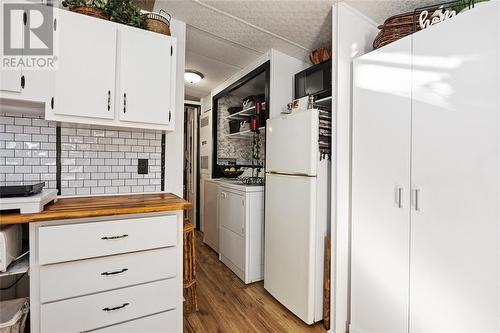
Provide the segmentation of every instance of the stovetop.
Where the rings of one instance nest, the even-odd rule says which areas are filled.
[[[252,186],[263,186],[265,185],[265,181],[263,177],[241,177],[237,178],[222,178],[219,180],[226,182],[239,185]]]

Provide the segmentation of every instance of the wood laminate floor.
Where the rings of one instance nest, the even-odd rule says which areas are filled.
[[[229,333],[252,332],[258,333],[273,332],[285,333],[318,332],[326,333],[321,323],[311,326],[307,326],[272,297],[263,287],[263,282],[259,282],[248,285],[244,284],[237,276],[218,260],[218,255],[202,242],[202,233],[196,232],[196,250],[199,312],[185,312],[184,321],[184,333]]]

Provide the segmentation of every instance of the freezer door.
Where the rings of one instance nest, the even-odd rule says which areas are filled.
[[[268,174],[266,178],[265,244],[264,288],[287,308],[301,319],[308,324],[314,324],[315,280],[314,275],[315,267],[316,203],[316,178],[312,177]]]
[[[310,110],[306,111],[296,112],[288,115],[281,115],[276,118],[268,120],[266,128],[267,133],[266,142],[266,168],[267,172],[276,173],[316,176],[317,171],[318,153],[318,142],[319,136],[318,132],[319,120],[317,110]]]

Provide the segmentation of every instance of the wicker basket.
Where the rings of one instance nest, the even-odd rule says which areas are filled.
[[[70,7],[70,11],[75,12],[86,15],[102,19],[109,20],[110,16],[106,14],[103,10],[98,8],[86,6],[72,6],[74,7]]]
[[[330,51],[326,48],[321,47],[313,51],[309,54],[309,59],[313,65],[315,65],[321,63],[330,59],[331,58]]]
[[[155,13],[147,13],[146,28],[147,30],[159,33],[166,35],[171,36],[170,25],[171,15],[164,11],[165,10],[160,10],[159,14]]]
[[[414,23],[414,17],[418,18],[420,13],[409,12],[393,16],[389,18],[385,21],[383,25],[379,26],[381,30],[375,39],[373,43],[374,50],[391,43],[402,38],[411,34],[415,31],[420,30],[420,26]]]

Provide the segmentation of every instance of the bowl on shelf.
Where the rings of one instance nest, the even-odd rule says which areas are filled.
[[[242,169],[234,166],[226,165],[221,165],[220,168],[222,174],[227,178],[236,178],[242,175],[245,172]],[[233,171],[230,170],[233,169]]]

